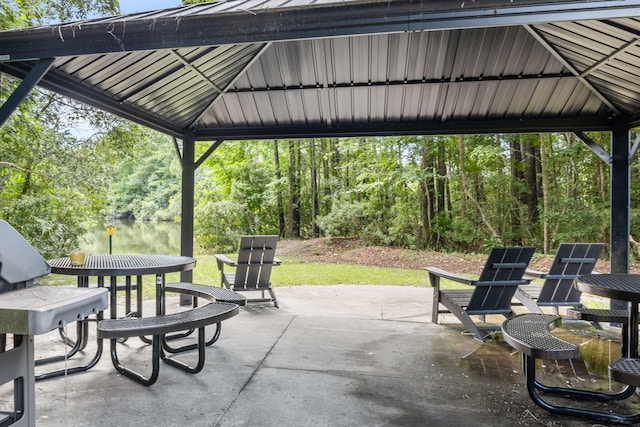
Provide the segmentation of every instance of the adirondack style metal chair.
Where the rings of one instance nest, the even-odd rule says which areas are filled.
[[[529,283],[529,279],[522,278],[535,251],[535,247],[494,247],[490,252],[479,279],[472,279],[434,267],[427,267],[430,283],[434,287],[432,322],[437,323],[439,313],[450,313],[456,316],[463,324],[467,331],[477,340],[484,341],[491,331],[500,330],[500,325],[488,326],[478,326],[470,316],[475,315],[480,316],[480,320],[484,321],[484,315],[499,314],[510,317],[514,314],[511,307],[511,301],[518,286]],[[442,289],[439,284],[442,278],[469,285],[473,288],[469,290],[449,289]],[[447,309],[442,311],[441,305]]]
[[[215,254],[218,268],[221,273],[221,285],[238,292],[253,291],[262,291],[262,297],[255,299],[247,299],[247,302],[273,302],[276,308],[279,307],[275,293],[271,285],[270,278],[272,267],[282,263],[275,256],[276,247],[278,239],[278,235],[264,235],[260,236],[241,236],[237,262],[233,261],[224,255]],[[224,272],[224,265],[236,267],[235,272]],[[269,292],[270,298],[265,297],[265,292]]]
[[[548,273],[528,269],[525,273],[525,278],[540,278],[545,280],[542,284],[530,284],[518,287],[514,297],[532,313],[542,313],[542,307],[552,307],[554,314],[559,314],[559,307],[581,308],[582,304],[580,300],[581,292],[572,285],[576,276],[591,273],[604,247],[604,243],[560,243],[554,259]]]

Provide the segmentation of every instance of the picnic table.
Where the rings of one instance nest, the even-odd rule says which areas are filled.
[[[230,303],[213,302],[201,307],[196,307],[179,313],[167,314],[165,299],[167,273],[192,270],[196,262],[195,258],[182,256],[123,254],[112,254],[108,255],[86,255],[83,265],[73,265],[68,257],[54,259],[49,261],[51,273],[78,276],[78,287],[89,287],[89,277],[96,277],[98,286],[105,286],[105,278],[109,277],[110,303],[110,314],[109,319],[98,318],[98,335],[97,358],[102,353],[102,339],[110,339],[110,350],[112,362],[119,372],[145,385],[152,385],[157,380],[160,359],[172,365],[192,373],[199,372],[204,364],[204,337],[204,326],[214,323],[218,323],[238,313],[238,305]],[[167,333],[199,328],[198,346],[199,350],[199,359],[197,365],[193,367],[165,356],[161,348]],[[136,336],[152,346],[152,372],[148,377],[123,366],[118,357],[117,350],[118,340]],[[155,316],[142,317],[142,279],[143,275],[154,275],[156,287],[155,295],[156,309]],[[124,317],[118,317],[117,292],[121,287],[118,283],[118,277],[125,277],[126,312]],[[131,292],[133,288],[131,277],[136,277],[136,292],[137,304],[135,312],[130,310]],[[79,334],[78,341],[86,340],[86,321],[84,328]],[[153,336],[150,340],[147,335]]]
[[[617,413],[612,410],[600,411],[581,406],[566,406],[553,403],[543,398],[539,391],[580,400],[597,400],[607,402],[622,401],[634,395],[636,388],[640,386],[640,361],[638,357],[638,310],[640,302],[640,274],[585,274],[576,277],[574,285],[579,291],[616,300],[626,301],[628,305],[626,329],[622,336],[623,356],[609,365],[609,371],[611,380],[627,385],[621,391],[612,393],[577,388],[559,387],[550,387],[536,380],[536,358],[551,360],[568,359],[580,357],[579,347],[574,344],[560,339],[552,334],[549,330],[561,323],[561,316],[536,313],[522,314],[506,320],[502,326],[503,336],[510,345],[523,354],[523,365],[529,395],[537,405],[553,413],[583,417],[594,420],[627,424],[634,424],[640,422],[640,413],[631,414]]]

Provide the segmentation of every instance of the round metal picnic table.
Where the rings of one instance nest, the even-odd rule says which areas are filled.
[[[129,280],[133,275],[138,278],[137,284],[139,291],[142,284],[141,275],[156,275],[156,314],[164,314],[163,299],[166,273],[188,271],[194,268],[196,261],[193,257],[147,254],[109,254],[107,255],[86,255],[83,265],[73,266],[69,257],[58,258],[48,261],[51,267],[51,274],[73,275],[78,277],[78,286],[88,286],[88,277],[98,277],[98,286],[104,286],[104,277],[110,277],[111,297],[111,318],[116,318],[117,278],[124,276],[127,280],[127,302],[131,289]],[[137,315],[141,317],[142,292],[137,291]],[[128,306],[126,311],[130,311]]]
[[[82,265],[72,265],[70,257],[64,257],[48,260],[52,274],[77,276],[78,287],[89,287],[89,277],[96,277],[98,287],[104,287],[104,277],[110,277],[110,318],[117,319],[117,303],[118,277],[125,277],[126,305],[126,315],[142,317],[142,275],[156,275],[156,315],[164,314],[165,310],[164,296],[165,280],[165,273],[188,271],[194,268],[196,261],[193,257],[149,254],[105,254],[103,255],[86,255]],[[88,329],[85,321],[79,321],[78,326],[78,338],[74,344],[74,348],[67,356],[71,356],[86,346],[88,339]],[[95,365],[101,356],[102,350],[102,340],[98,339],[96,354],[90,363],[79,369],[86,370]],[[132,286],[131,279],[134,275],[136,279],[136,297],[137,303],[135,312],[131,312],[131,294]],[[39,379],[47,378],[60,375],[58,371],[41,375]],[[102,313],[98,313],[98,320],[102,320]],[[112,346],[116,344],[112,341]]]
[[[98,277],[113,276],[127,276],[157,274],[156,275],[172,272],[188,271],[194,268],[196,260],[192,257],[163,255],[121,254],[110,254],[108,255],[87,255],[82,266],[71,265],[70,257],[57,258],[48,261],[51,267],[51,273],[78,276],[94,276]]]
[[[628,318],[627,335],[622,337],[628,358],[638,358],[638,308],[640,301],[640,274],[628,274],[618,273],[616,274],[590,274],[577,276],[575,283],[576,288],[583,292],[612,299],[624,301],[628,302]]]

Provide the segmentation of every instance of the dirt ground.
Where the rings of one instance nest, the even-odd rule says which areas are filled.
[[[306,240],[281,240],[278,244],[277,256],[294,256],[310,262],[339,263],[415,269],[419,269],[429,266],[435,266],[454,273],[463,274],[478,274],[483,266],[486,259],[486,254],[445,253],[425,250],[414,250],[390,247],[374,246],[369,246],[360,240],[353,238],[318,238]],[[537,251],[530,264],[530,268],[544,272],[548,270],[554,255],[544,255]],[[604,273],[609,272],[609,260],[600,259],[596,267],[596,271]],[[634,263],[629,270],[635,273],[640,272],[640,265]]]

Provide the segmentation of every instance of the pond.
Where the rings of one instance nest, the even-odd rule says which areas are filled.
[[[180,224],[176,222],[165,222],[125,220],[115,220],[108,223],[100,224],[92,232],[85,236],[81,245],[81,250],[88,254],[109,254],[109,237],[106,232],[106,225],[110,224],[115,226],[115,233],[112,237],[111,248],[113,254],[122,254],[126,253],[139,254],[149,254],[180,255]]]

